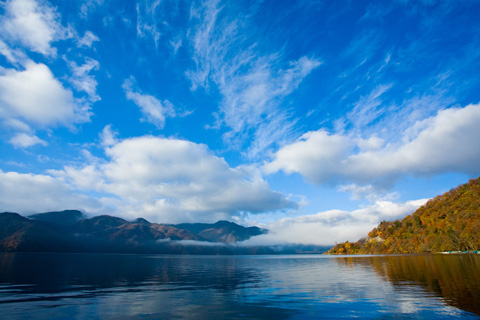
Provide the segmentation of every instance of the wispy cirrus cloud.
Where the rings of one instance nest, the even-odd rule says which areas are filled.
[[[354,105],[353,109],[347,113],[346,117],[354,128],[358,130],[362,130],[373,123],[376,120],[384,113],[385,107],[382,103],[381,96],[391,88],[392,84],[378,85],[368,96],[364,96],[359,99]]]
[[[337,122],[338,128],[357,126],[360,131],[370,133],[379,128],[393,125],[391,133],[401,132],[416,121],[432,116],[439,110],[452,106],[467,92],[478,85],[478,77],[465,71],[471,68],[478,70],[474,61],[478,58],[479,47],[474,30],[465,24],[460,24],[453,28],[447,23],[455,18],[464,17],[466,21],[471,19],[464,9],[449,1],[419,2],[404,1],[393,3],[371,3],[365,8],[365,13],[356,23],[356,28],[347,45],[338,54],[328,61],[340,66],[338,80],[333,82],[335,88],[322,104],[332,104],[345,111],[346,115]],[[404,18],[395,23],[389,22],[400,8]],[[397,28],[410,31],[397,34],[393,42],[388,39]],[[360,123],[357,116],[366,121],[365,115],[376,120],[375,123]],[[466,104],[478,100],[468,100]],[[389,135],[394,140],[399,137]],[[412,39],[411,34],[418,35]],[[459,81],[464,85],[458,86]],[[449,46],[449,42],[456,45]]]
[[[142,38],[148,36],[152,37],[155,43],[155,46],[158,46],[158,42],[160,38],[161,34],[160,30],[157,26],[156,11],[161,4],[161,0],[147,1],[145,0],[137,2],[136,6],[137,16],[137,23],[136,27],[137,33],[137,37]]]
[[[256,43],[249,38],[249,31],[246,26],[248,17],[237,13],[234,18],[218,1],[207,1],[198,6],[191,6],[191,27],[188,34],[192,45],[195,68],[186,73],[192,84],[192,90],[202,87],[208,91],[211,85],[215,85],[222,97],[217,115],[216,128],[224,127],[228,130],[223,136],[225,144],[238,148],[247,147],[246,155],[253,158],[280,141],[290,138],[295,120],[280,106],[284,98],[290,94],[297,88],[304,78],[322,63],[319,59],[304,56],[295,61],[285,62],[280,53],[263,53],[256,50]]]
[[[83,2],[80,8],[80,15],[81,17],[86,19],[90,13],[96,9],[96,8],[104,3],[104,0],[83,0]]]

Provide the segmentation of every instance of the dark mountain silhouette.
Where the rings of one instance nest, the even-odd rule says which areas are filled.
[[[77,210],[65,210],[63,211],[58,211],[50,212],[35,214],[28,216],[28,218],[35,220],[47,222],[62,225],[71,225],[75,223],[84,218],[85,218],[82,212]]]
[[[80,249],[77,244],[73,235],[69,232],[57,224],[33,220],[23,217],[16,213],[8,212],[0,213],[0,251],[51,251],[55,252],[62,251],[68,251],[72,250],[76,251]]]
[[[365,254],[434,252],[457,251],[475,251],[480,250],[480,178],[471,180],[467,183],[460,186],[432,199],[413,213],[403,219],[392,222],[383,221],[369,233],[367,238],[354,243],[347,242],[338,244],[328,252],[332,254]]]
[[[253,236],[264,234],[268,232],[267,230],[256,227],[250,227],[246,228],[229,221],[219,221],[213,224],[197,223],[187,223],[174,225],[176,228],[188,230],[199,235],[200,236],[205,239],[214,242],[218,242],[229,243],[246,240]]]
[[[0,251],[43,252],[115,252],[148,253],[184,253],[207,254],[258,253],[271,253],[273,249],[245,248],[230,248],[222,244],[242,241],[267,231],[254,227],[247,228],[228,221],[222,221],[212,224],[190,224],[168,225],[152,223],[140,217],[130,222],[117,217],[104,215],[86,219],[80,211],[72,210],[34,214],[27,218],[15,213],[8,212],[0,213]],[[186,245],[182,245],[182,240],[191,240]],[[215,246],[210,242],[221,243]]]
[[[150,223],[150,222],[143,218],[138,218],[132,221],[132,223],[138,224],[142,224],[149,225]]]

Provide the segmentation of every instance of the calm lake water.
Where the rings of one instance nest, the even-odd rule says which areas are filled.
[[[480,255],[352,256],[348,257],[315,255],[269,256],[188,256],[89,254],[0,254],[0,319],[224,319],[240,318],[251,319],[332,319],[356,317],[362,319],[397,319],[480,318]]]

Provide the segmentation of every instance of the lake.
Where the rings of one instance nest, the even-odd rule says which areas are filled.
[[[286,256],[213,256],[88,254],[57,254],[8,253],[0,255],[0,319],[257,319],[333,319],[344,318],[377,319],[433,319],[480,318],[480,255],[422,255],[366,256],[292,255]]]

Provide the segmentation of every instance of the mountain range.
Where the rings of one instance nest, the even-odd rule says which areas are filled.
[[[480,177],[430,200],[413,213],[403,219],[391,222],[383,221],[364,238],[354,243],[346,242],[338,244],[332,248],[306,245],[248,247],[237,244],[254,236],[265,234],[268,230],[252,227],[244,227],[229,221],[219,221],[213,224],[203,223],[185,223],[173,225],[152,223],[142,218],[129,221],[113,216],[103,215],[87,219],[81,211],[71,210],[41,213],[25,217],[17,213],[7,212],[0,213],[0,252],[81,252],[144,253],[189,254],[241,254],[322,253],[326,251],[331,254],[370,254],[436,252],[455,251],[476,251],[480,249]]]
[[[17,252],[110,252],[133,253],[212,253],[227,254],[236,251],[258,250],[258,248],[231,248],[225,245],[246,240],[253,236],[264,234],[267,230],[256,227],[244,227],[228,221],[219,221],[213,224],[201,223],[170,225],[151,223],[141,217],[130,222],[114,216],[102,215],[87,219],[82,212],[75,210],[62,211],[41,213],[25,217],[17,213],[7,212],[0,213],[0,251]]]

